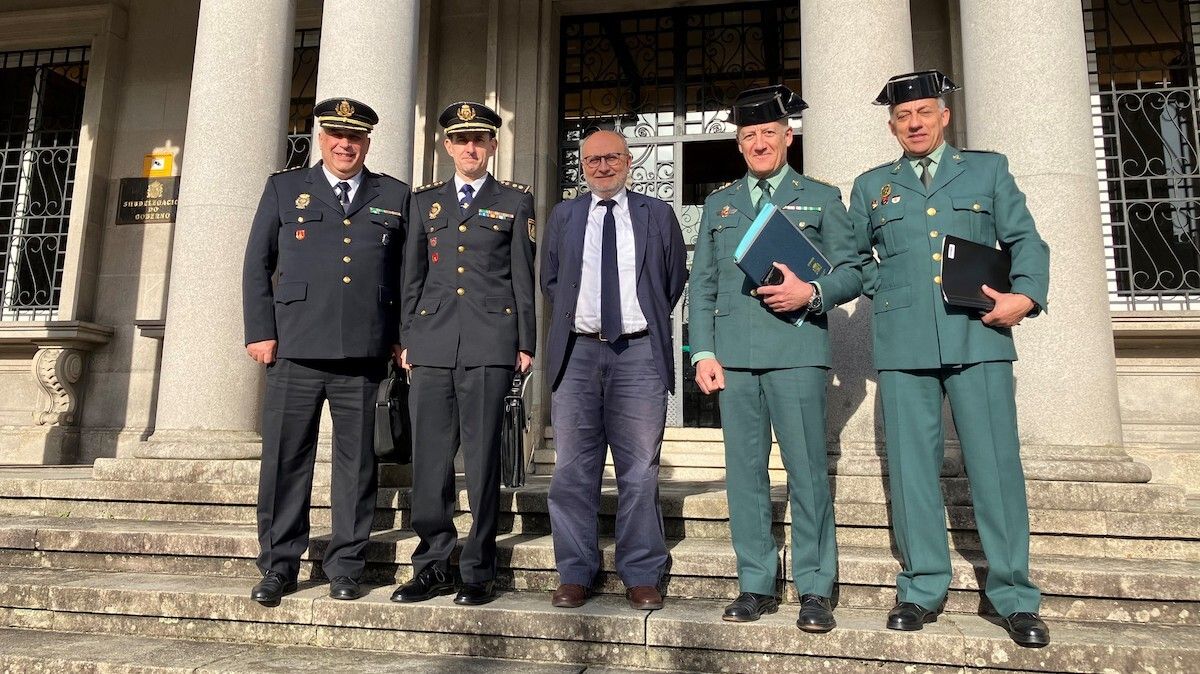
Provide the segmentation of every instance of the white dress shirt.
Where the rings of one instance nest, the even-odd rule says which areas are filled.
[[[600,205],[601,198],[592,193],[585,234],[579,292],[575,316],[575,331],[581,333],[599,333],[601,329],[601,284],[603,225],[606,208]],[[622,333],[628,334],[646,330],[648,325],[639,303],[636,291],[636,255],[635,242],[626,189],[622,188],[612,199],[617,204],[613,208],[616,227],[617,261],[621,303]]]
[[[345,182],[349,184],[349,195],[346,202],[347,204],[352,203],[355,195],[363,179],[363,172],[361,168],[353,177],[343,180],[335,175],[326,167],[322,163],[322,168],[325,175],[330,184],[331,188],[335,188],[339,182]],[[337,194],[335,189],[334,195]]]

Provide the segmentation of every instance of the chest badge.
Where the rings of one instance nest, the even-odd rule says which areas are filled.
[[[719,212],[720,217],[724,218],[729,216],[731,212],[731,208],[729,205],[725,205]]]
[[[877,209],[878,205],[878,200],[872,200],[871,203],[871,209],[873,210]]]
[[[295,230],[295,236],[296,240],[301,241],[306,238],[306,230],[302,229]]]
[[[311,196],[307,193],[301,193],[296,197],[295,204],[296,208],[300,209],[304,209],[308,207],[310,203]]]
[[[426,218],[430,219],[434,219],[438,217],[442,210],[441,202],[435,202],[431,207]]]
[[[901,197],[900,195],[896,195],[891,198],[890,202],[894,204],[899,202],[901,201]]]
[[[382,239],[381,241],[382,245],[386,245],[389,243],[390,239],[389,234],[385,233],[382,235]]]
[[[890,183],[886,183],[881,189],[880,198],[881,203],[886,203],[891,195],[892,191],[892,187]]]
[[[428,243],[429,247],[436,247],[438,241],[437,237],[430,237]]]
[[[440,258],[439,253],[435,251],[431,253],[431,262],[434,264],[438,263]]]

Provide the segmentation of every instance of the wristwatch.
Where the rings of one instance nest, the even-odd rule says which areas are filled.
[[[818,314],[822,313],[823,305],[821,292],[819,286],[813,283],[813,295],[808,305],[808,309],[812,312]]]

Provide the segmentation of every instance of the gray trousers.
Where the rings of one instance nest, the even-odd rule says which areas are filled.
[[[665,542],[658,490],[659,461],[665,422],[667,392],[656,369],[650,338],[643,337],[606,343],[593,338],[573,336],[560,382],[552,394],[552,419],[557,456],[549,494],[549,509],[557,569],[562,583],[592,586],[603,559],[598,547],[598,517],[601,482],[607,449],[611,447],[618,485],[618,506],[616,516],[616,568],[626,587],[658,585],[668,558]]]

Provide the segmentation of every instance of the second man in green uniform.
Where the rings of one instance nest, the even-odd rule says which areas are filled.
[[[743,92],[734,103],[732,120],[737,126],[737,143],[749,170],[746,176],[712,193],[707,199],[696,245],[690,285],[690,339],[698,387],[707,395],[719,391],[725,445],[728,504],[741,595],[725,609],[724,619],[734,622],[750,621],[777,610],[778,551],[771,531],[772,512],[768,466],[773,428],[778,439],[788,479],[792,518],[792,575],[802,602],[797,627],[808,632],[827,632],[835,627],[831,601],[837,570],[834,516],[826,454],[826,386],[830,357],[826,314],[830,309],[857,296],[862,283],[852,230],[838,189],[800,174],[787,165],[787,150],[794,137],[787,120],[798,115],[807,105],[787,87],[775,86]],[[756,287],[733,261],[734,251],[762,206],[773,202],[829,259],[833,272],[811,285],[785,268],[781,285]],[[808,318],[796,326],[796,311],[808,308]]]

